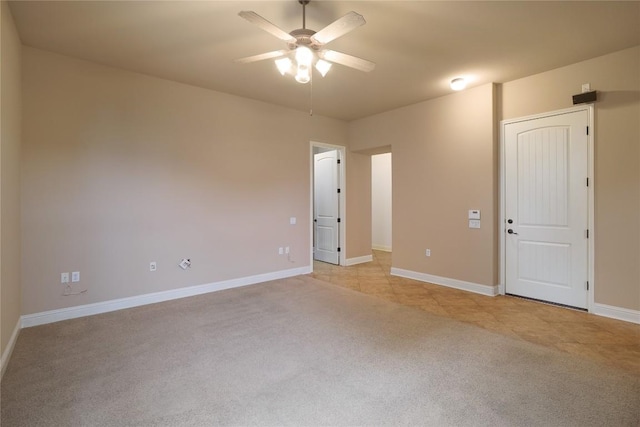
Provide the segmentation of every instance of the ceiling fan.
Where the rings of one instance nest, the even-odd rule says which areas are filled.
[[[239,16],[287,43],[287,49],[278,50],[238,59],[234,62],[247,63],[270,59],[276,59],[276,66],[282,75],[289,73],[294,75],[296,80],[300,83],[308,83],[311,79],[311,72],[314,65],[318,72],[324,77],[334,63],[366,72],[372,71],[375,67],[375,63],[361,58],[324,48],[326,44],[366,23],[362,15],[352,11],[341,17],[318,32],[306,28],[306,6],[310,0],[298,0],[303,9],[302,20],[302,28],[294,30],[288,33],[281,29],[253,11],[240,11]]]

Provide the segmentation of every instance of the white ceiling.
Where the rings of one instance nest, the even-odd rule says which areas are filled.
[[[307,7],[307,27],[317,31],[351,10],[364,15],[367,24],[330,43],[329,48],[370,60],[378,64],[373,72],[365,74],[336,64],[325,78],[313,77],[313,113],[347,120],[355,119],[450,93],[449,81],[456,76],[469,76],[472,86],[493,82],[505,82],[640,44],[640,2],[538,2],[327,1],[313,0]],[[253,10],[287,32],[302,27],[302,8],[297,0],[281,1],[25,1],[11,2],[10,6],[23,44],[124,69],[302,110],[309,110],[311,85],[302,85],[278,73],[272,60],[248,64],[235,64],[232,59],[285,48],[284,43],[236,15],[240,10]]]

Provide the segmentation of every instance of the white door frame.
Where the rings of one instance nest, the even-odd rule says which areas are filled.
[[[346,172],[346,147],[318,142],[316,141],[310,141],[310,153],[309,157],[310,167],[310,203],[309,207],[310,229],[310,267],[312,272],[314,259],[313,252],[313,238],[314,224],[313,220],[314,212],[314,148],[318,147],[328,149],[333,149],[338,151],[340,160],[339,171],[339,186],[340,190],[339,201],[339,209],[340,223],[338,223],[340,252],[338,257],[339,265],[346,266]]]
[[[594,306],[594,291],[595,287],[594,268],[595,254],[594,249],[595,245],[594,202],[594,145],[595,137],[594,105],[584,105],[575,107],[523,117],[500,121],[500,163],[499,167],[500,185],[500,214],[498,232],[499,232],[500,272],[499,291],[500,295],[505,295],[506,271],[506,239],[505,192],[506,163],[505,158],[505,125],[514,123],[581,111],[587,111],[589,131],[588,138],[588,174],[589,178],[588,195],[588,226],[589,230],[588,249],[588,279],[589,283],[588,296],[588,311],[592,313]]]

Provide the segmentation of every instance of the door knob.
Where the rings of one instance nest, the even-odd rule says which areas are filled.
[[[512,229],[509,229],[507,230],[508,234],[513,234],[518,235],[518,233],[513,231]]]
[[[508,219],[507,221],[510,225],[511,223],[512,225],[513,221],[512,219]]]

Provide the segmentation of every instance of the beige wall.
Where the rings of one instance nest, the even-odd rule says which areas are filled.
[[[20,159],[21,137],[21,45],[7,2],[1,1],[1,117],[0,122],[1,134],[0,157],[1,161],[0,168],[0,242],[0,264],[1,268],[0,285],[0,345],[0,353],[4,355],[14,330],[20,319],[21,298],[20,277]]]
[[[346,259],[350,259],[372,255],[371,229],[372,225],[371,218],[371,165],[370,156],[349,151],[347,151],[346,174],[346,183],[347,187],[346,200],[346,214],[347,218],[346,225],[346,244],[347,248],[346,255]]]
[[[572,95],[580,92],[582,83],[589,83],[600,93],[595,116],[595,297],[596,303],[636,310],[640,308],[640,173],[640,46],[504,84],[494,88],[489,85],[387,112],[349,123],[350,151],[373,153],[379,147],[391,145],[393,150],[393,267],[488,285],[498,283],[497,203],[498,169],[496,135],[499,120],[552,111],[572,106]],[[482,209],[482,227],[480,231],[466,229],[466,211],[473,208]],[[369,206],[364,205],[358,211],[352,210],[351,222],[356,214],[365,219],[370,219]],[[424,257],[426,247],[432,250],[431,258]]]
[[[393,156],[392,237],[393,267],[491,286],[497,284],[497,234],[496,189],[495,174],[497,170],[496,143],[494,128],[494,87],[490,84],[459,93],[387,112],[349,123],[350,151],[375,152],[376,148],[391,145]],[[482,213],[482,229],[468,229],[468,209],[480,209]],[[370,217],[370,204],[359,211],[362,218]],[[424,251],[431,248],[431,257],[427,258]]]
[[[592,88],[598,91],[599,100],[595,105],[595,268],[595,302],[640,311],[640,46],[504,84],[502,88],[502,103],[501,119],[507,119],[571,107],[573,94],[580,93],[582,83],[590,83]]]
[[[181,84],[131,73],[26,47],[23,51],[24,104],[23,167],[23,315],[31,313],[306,266],[310,266],[310,201],[309,140],[346,146],[347,128],[346,123]],[[64,297],[60,272],[81,271],[81,283],[75,290],[89,289],[85,295]],[[293,263],[277,253],[280,246],[291,246]],[[184,257],[192,260],[192,269],[183,272],[176,264]],[[158,272],[149,273],[149,261],[158,262]],[[291,216],[297,217],[297,226],[288,224]]]

